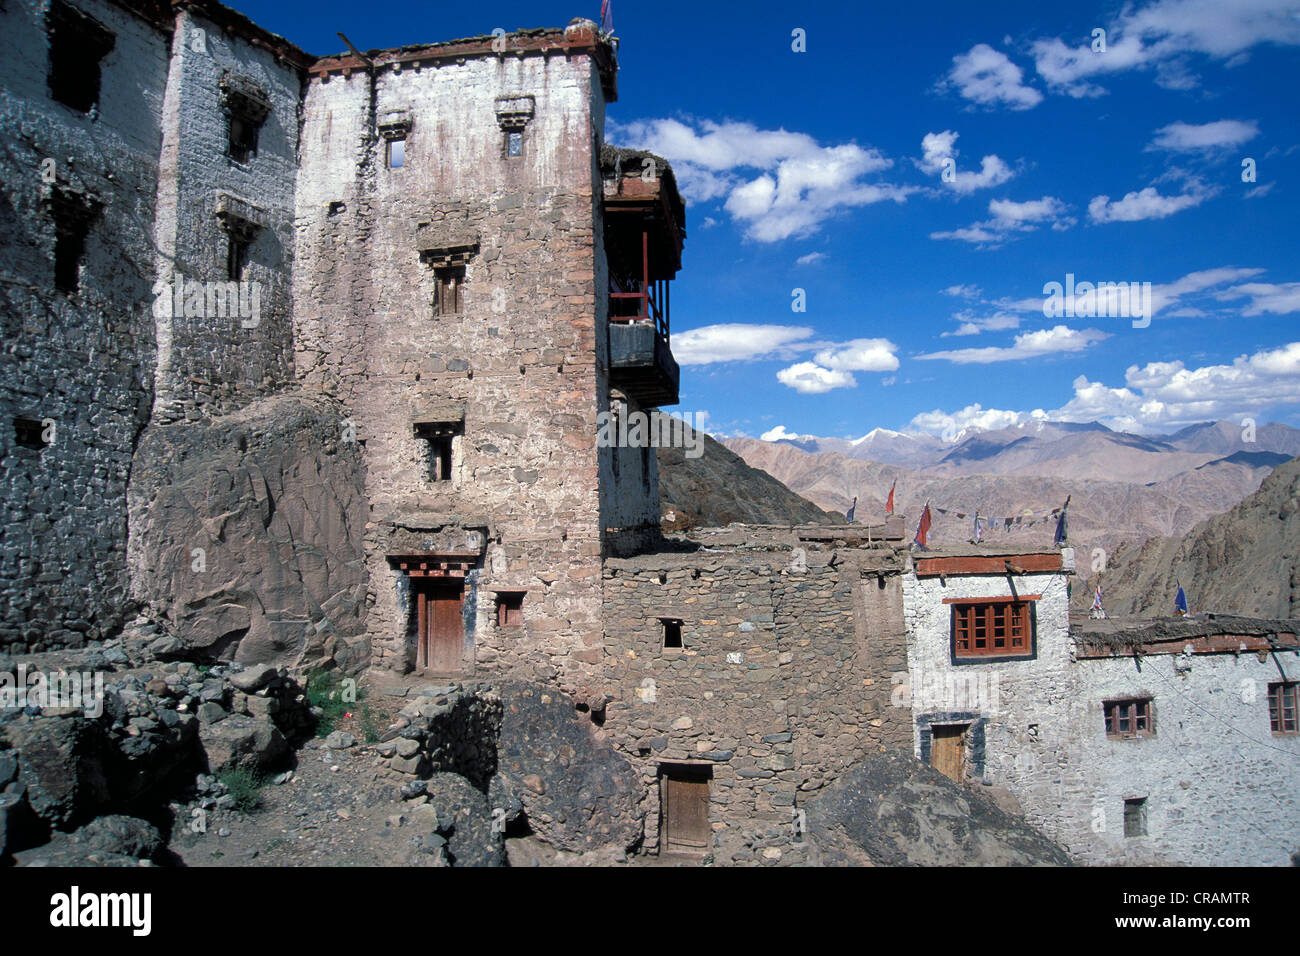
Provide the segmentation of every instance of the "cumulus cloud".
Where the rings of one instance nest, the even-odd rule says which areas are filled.
[[[967,227],[949,231],[938,231],[930,234],[931,239],[950,239],[993,247],[1001,244],[1019,233],[1031,232],[1043,225],[1048,225],[1059,231],[1074,225],[1075,219],[1067,215],[1068,207],[1059,199],[1048,195],[1036,200],[1020,201],[997,199],[991,200],[988,208],[993,218],[974,223]]]
[[[894,371],[900,366],[896,354],[897,346],[886,338],[860,338],[822,349],[814,354],[813,359],[819,365],[835,371]]]
[[[1154,68],[1157,83],[1170,88],[1189,89],[1198,83],[1185,64],[1187,56],[1197,54],[1221,61],[1237,62],[1253,48],[1263,44],[1300,46],[1300,18],[1296,18],[1294,0],[1251,0],[1229,3],[1212,0],[1158,0],[1150,3],[1125,5],[1117,17],[1106,25],[1107,39],[1105,52],[1093,52],[1091,40],[1072,46],[1058,38],[1040,39],[1030,45],[1037,72],[1052,90],[1076,97],[1099,96],[1106,92],[1093,81],[1098,77],[1134,69]]]
[[[1259,134],[1256,121],[1221,120],[1198,125],[1176,122],[1157,130],[1155,138],[1148,146],[1147,150],[1164,150],[1185,152],[1196,151],[1209,151],[1237,146],[1249,141]]]
[[[919,415],[910,423],[913,429],[935,434],[956,432],[963,428],[999,428],[1035,419],[1084,422],[1097,421],[1113,429],[1140,432],[1165,431],[1209,420],[1239,420],[1244,417],[1260,417],[1272,407],[1300,402],[1300,342],[1296,342],[1238,357],[1230,363],[1188,368],[1182,361],[1156,362],[1128,367],[1123,386],[1113,386],[1079,375],[1072,383],[1073,397],[1059,409],[1026,412],[982,409],[977,405],[952,413],[937,410]]]
[[[944,186],[961,195],[967,195],[979,189],[995,187],[1011,179],[1014,174],[1009,166],[995,154],[983,156],[979,172],[958,167],[956,161],[959,154],[955,147],[955,141],[960,135],[954,131],[946,130],[939,133],[928,133],[922,140],[923,157],[917,163],[918,167],[931,174],[941,176],[947,167],[953,170],[951,178],[946,180],[940,179]]]
[[[823,145],[807,134],[780,130],[762,130],[749,123],[653,119],[613,125],[614,134],[629,145],[654,151],[669,159],[686,198],[698,202],[723,199],[723,208],[744,228],[747,237],[765,243],[815,233],[826,219],[845,210],[884,201],[903,202],[919,187],[897,185],[871,177],[893,166],[893,162],[877,150],[852,144]]]
[[[1033,109],[1042,99],[1042,93],[1023,82],[1023,71],[1004,54],[988,45],[982,43],[974,46],[966,53],[955,55],[943,86],[955,87],[961,97],[984,106],[1006,106],[1015,110]]]
[[[1010,427],[1031,420],[1045,420],[1048,414],[1040,409],[1029,412],[995,409],[986,409],[976,403],[954,412],[947,412],[937,409],[916,415],[909,423],[907,430],[941,436],[948,441],[958,441],[969,432],[992,430]]]
[[[783,424],[777,426],[761,434],[760,439],[764,441],[772,442],[784,440],[806,440],[815,437],[811,435],[802,435],[788,431]]]
[[[1005,347],[989,347],[939,351],[918,355],[919,359],[935,360],[940,359],[959,364],[986,364],[1030,358],[1061,352],[1075,352],[1083,350],[1109,337],[1109,333],[1094,329],[1075,330],[1063,325],[1058,325],[1051,328],[1016,335],[1013,345]]]
[[[712,363],[756,359],[782,354],[783,350],[798,342],[808,339],[812,332],[808,327],[758,324],[726,323],[707,326],[675,334],[672,341],[673,355],[680,365],[703,365]]]
[[[829,369],[805,360],[777,372],[777,379],[783,384],[803,394],[817,394],[824,393],[836,388],[847,387],[856,387],[857,383],[852,375],[844,371]]]
[[[1186,209],[1200,205],[1210,195],[1207,191],[1194,187],[1181,195],[1169,196],[1161,195],[1153,185],[1141,190],[1127,193],[1122,199],[1112,201],[1108,195],[1095,196],[1090,202],[1088,208],[1089,217],[1096,223],[1141,221],[1151,219],[1162,219]]]

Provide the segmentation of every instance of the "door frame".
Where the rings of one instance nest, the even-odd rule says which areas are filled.
[[[935,745],[937,737],[936,731],[960,729],[960,734],[955,735],[960,742],[960,754],[961,764],[958,778],[949,778],[960,784],[967,781],[971,764],[969,751],[972,745],[971,733],[972,729],[972,723],[968,721],[933,722],[930,726],[930,741],[929,762],[930,766],[942,773],[935,761]]]
[[[714,833],[709,820],[712,796],[713,763],[702,761],[683,760],[658,763],[660,809],[659,818],[659,853],[697,856],[704,857],[713,852]],[[674,782],[685,784],[703,784],[703,807],[704,827],[702,845],[671,843],[670,808],[669,792]]]

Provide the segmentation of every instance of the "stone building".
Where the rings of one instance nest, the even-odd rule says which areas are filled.
[[[1084,859],[1281,859],[1245,834],[1252,826],[1294,845],[1287,772],[1297,738],[1280,735],[1266,766],[1230,767],[1233,743],[1160,681],[1224,702],[1250,681],[1272,696],[1271,662],[1294,652],[1260,644],[1271,631],[1234,626],[1245,648],[1219,648],[1212,633],[1189,653],[1110,656],[1069,631],[1063,554],[910,554],[901,521],[821,528],[731,527],[668,543],[661,536],[656,451],[636,429],[673,420],[645,413],[677,403],[679,372],[670,348],[670,283],[682,265],[686,214],[669,164],[604,142],[605,109],[617,96],[617,42],[590,23],[316,58],[212,0],[12,0],[0,9],[10,51],[0,68],[0,283],[3,536],[0,540],[0,646],[13,655],[69,647],[125,633],[175,657],[463,677],[510,676],[564,691],[641,776],[642,847],[767,865],[805,861],[803,803],[858,759],[887,748],[911,750],[957,777],[1001,786],[1033,820]],[[973,643],[976,617],[1009,600],[1025,652],[958,662],[952,649],[958,613]],[[1159,731],[1135,742],[1104,737],[1101,707],[1154,698]],[[1248,811],[1205,816],[1214,777],[1183,780],[1189,734],[1202,738],[1206,762]],[[962,706],[929,707],[919,689],[956,673],[989,675]],[[1121,838],[1124,806],[1145,799],[1145,837]],[[1261,740],[1259,699],[1238,708]]]
[[[1294,706],[1300,665],[1296,622],[1261,621],[1208,614],[1197,620],[1125,621],[1097,620],[1069,623],[1067,589],[1073,558],[1071,549],[1024,554],[975,547],[916,555],[904,580],[914,753],[956,779],[1007,791],[1027,818],[1082,861],[1093,864],[1150,864],[1288,865],[1300,846],[1296,796],[1300,743]]]

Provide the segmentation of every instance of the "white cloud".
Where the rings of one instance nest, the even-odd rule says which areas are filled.
[[[1043,99],[1041,92],[1023,83],[1023,71],[1004,54],[983,43],[974,46],[967,52],[953,57],[953,63],[945,82],[955,87],[963,98],[985,106],[1005,105],[1016,110],[1030,109]]]
[[[1151,293],[1151,311],[1153,316],[1163,311],[1169,314],[1204,315],[1203,311],[1183,303],[1189,297],[1229,283],[1242,281],[1262,274],[1264,270],[1255,268],[1219,267],[1190,273],[1169,283],[1153,283]],[[994,303],[999,309],[1043,315],[1044,296],[1014,300],[1002,299]],[[1086,298],[1076,294],[1073,298],[1062,303],[1067,313],[1087,310],[1090,304]],[[1075,280],[1102,281],[1142,281],[1136,276],[1120,277],[1080,276]],[[1065,277],[1057,276],[1052,281],[1062,281]],[[1221,299],[1221,291],[1214,296]]]
[[[878,338],[860,338],[820,350],[812,356],[817,364],[831,370],[848,372],[853,371],[895,371],[900,365],[895,353],[898,347],[888,339]]]
[[[1003,331],[1018,328],[1022,322],[1020,316],[999,310],[987,315],[977,315],[968,309],[954,314],[953,318],[960,323],[958,329],[954,331],[941,333],[942,337],[975,335],[987,331]]]
[[[1259,198],[1268,195],[1276,185],[1276,181],[1256,186],[1246,192],[1244,198],[1248,199],[1255,198]]]
[[[1155,187],[1147,187],[1140,191],[1129,192],[1120,200],[1111,201],[1109,196],[1101,195],[1095,197],[1089,202],[1088,210],[1090,218],[1097,223],[1138,221],[1165,218],[1183,210],[1200,205],[1207,197],[1209,193],[1194,188],[1190,191],[1178,196],[1162,196]]]
[[[1064,406],[1045,412],[1040,409],[1029,412],[983,409],[975,404],[952,414],[937,409],[914,417],[911,429],[937,434],[952,434],[964,428],[999,428],[1035,419],[1082,422],[1097,421],[1113,429],[1140,432],[1164,431],[1210,420],[1239,420],[1244,417],[1259,417],[1277,405],[1300,403],[1300,341],[1265,349],[1224,364],[1187,368],[1182,361],[1155,362],[1126,369],[1124,386],[1109,386],[1080,375],[1072,382],[1073,396]]]
[[[771,442],[783,440],[807,440],[816,437],[812,435],[802,435],[788,431],[784,425],[778,425],[773,428],[765,432],[760,435],[760,440]]]
[[[1096,96],[1106,92],[1090,80],[1099,76],[1134,69],[1155,68],[1157,83],[1174,89],[1189,89],[1198,83],[1184,62],[1188,54],[1200,54],[1233,64],[1255,46],[1268,43],[1284,46],[1300,45],[1300,18],[1296,18],[1294,0],[1238,0],[1232,3],[1219,0],[1160,0],[1140,6],[1129,4],[1107,26],[1106,52],[1093,52],[1090,41],[1071,47],[1058,38],[1036,40],[1031,47],[1037,71],[1052,90],[1077,97]]]
[[[1144,366],[1130,366],[1125,373],[1125,387],[1109,387],[1080,375],[1073,383],[1075,397],[1053,416],[1078,421],[1095,420],[1121,422],[1141,430],[1159,427],[1176,427],[1208,420],[1232,419],[1260,413],[1276,404],[1300,402],[1300,341],[1239,357],[1229,365],[1213,365],[1189,369],[1181,361],[1148,363]]]
[[[1256,121],[1221,120],[1198,125],[1176,122],[1157,130],[1155,139],[1148,145],[1147,150],[1196,151],[1206,151],[1237,146],[1250,140],[1259,134]]]
[[[611,134],[630,145],[655,151],[670,160],[685,196],[696,203],[723,198],[726,211],[743,226],[747,237],[765,243],[815,233],[826,219],[847,209],[885,201],[903,202],[920,188],[867,179],[893,166],[893,162],[877,150],[850,143],[825,147],[806,134],[779,130],[761,130],[749,123],[700,121],[689,124],[675,119],[657,119],[611,125]]]
[[[700,365],[721,362],[756,359],[782,353],[784,349],[809,337],[813,333],[810,328],[794,326],[730,323],[702,327],[676,334],[671,339],[674,356],[680,365]]]
[[[972,284],[964,284],[947,287],[943,290],[943,294],[956,297],[967,298],[977,298],[981,295],[983,290],[979,287]]]
[[[1040,409],[1028,413],[1016,411],[984,408],[977,402],[955,412],[945,412],[938,409],[916,415],[909,423],[908,430],[941,436],[950,442],[959,440],[969,432],[1000,429],[1016,425],[1029,420],[1044,420],[1048,415]]]
[[[947,130],[940,133],[928,133],[922,140],[923,157],[917,164],[922,170],[933,175],[941,175],[948,166],[954,170],[951,180],[941,180],[944,186],[961,195],[967,195],[979,189],[997,186],[1011,179],[1014,174],[1004,161],[994,154],[983,156],[979,172],[956,167],[956,160],[959,153],[955,149],[955,142],[959,134],[953,131]]]
[[[1064,230],[1075,224],[1075,219],[1066,215],[1068,207],[1056,197],[1046,196],[1039,199],[1019,202],[1005,199],[992,199],[988,208],[992,215],[991,219],[974,223],[967,227],[955,230],[930,233],[931,239],[953,239],[983,245],[995,246],[1011,238],[1018,232],[1030,232],[1043,225],[1049,225],[1056,230]]]
[[[817,394],[824,393],[836,388],[847,387],[856,387],[857,382],[852,375],[847,372],[825,368],[814,363],[805,361],[793,365],[777,372],[777,379],[783,384],[803,394]]]
[[[1058,325],[1053,328],[1024,333],[1016,336],[1012,346],[975,348],[941,351],[918,355],[919,359],[942,359],[958,364],[983,364],[1024,359],[1060,352],[1077,352],[1109,337],[1109,333],[1094,329],[1075,330],[1063,325]]]
[[[796,265],[808,265],[816,263],[825,259],[826,255],[822,252],[812,252],[796,258]]]
[[[1226,301],[1243,297],[1250,297],[1251,301],[1241,314],[1245,316],[1254,316],[1266,313],[1285,314],[1300,312],[1300,282],[1278,284],[1262,283],[1249,283],[1235,286],[1217,295],[1218,300]]]

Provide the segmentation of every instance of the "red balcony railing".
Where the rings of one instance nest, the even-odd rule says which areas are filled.
[[[609,318],[611,322],[627,322],[653,320],[658,333],[667,344],[670,337],[669,318],[670,281],[666,279],[649,280],[649,255],[648,232],[642,232],[642,276],[625,283],[637,291],[623,291],[611,280]]]

